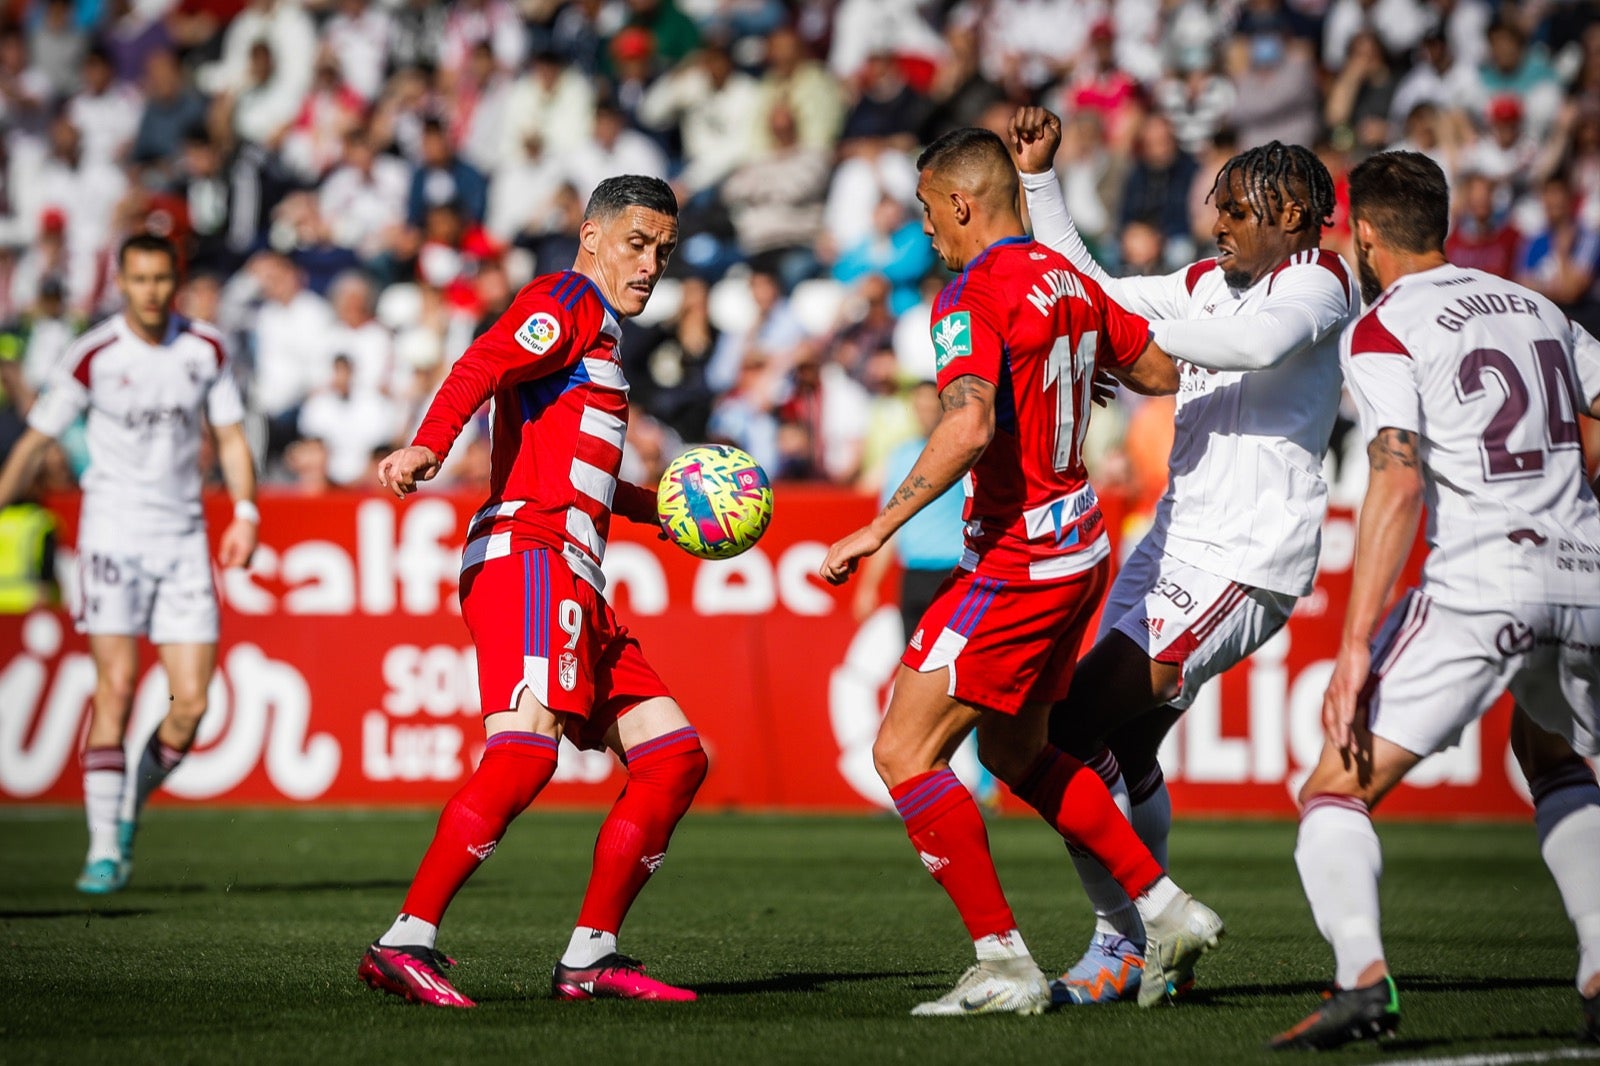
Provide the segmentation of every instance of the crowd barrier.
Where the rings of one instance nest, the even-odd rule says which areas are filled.
[[[427,493],[403,502],[380,496],[265,494],[261,546],[249,572],[222,572],[223,636],[208,714],[195,750],[169,781],[162,801],[248,805],[440,805],[469,773],[482,749],[473,652],[454,597],[461,544],[477,498]],[[898,614],[889,606],[858,622],[850,609],[850,590],[830,589],[815,576],[829,543],[869,519],[873,502],[850,492],[784,485],[778,488],[774,524],[758,547],[733,561],[697,561],[639,527],[617,522],[606,562],[612,600],[701,732],[713,765],[699,800],[703,808],[860,812],[890,807],[869,755],[902,642]],[[1321,746],[1320,706],[1349,586],[1355,526],[1350,513],[1336,510],[1327,519],[1318,585],[1277,638],[1203,694],[1168,741],[1163,756],[1175,808],[1183,814],[1292,817],[1294,795]],[[66,611],[52,608],[0,619],[0,803],[76,802],[82,790],[77,758],[95,680],[92,662]],[[1434,817],[1523,817],[1530,807],[1507,743],[1509,707],[1503,702],[1453,750],[1430,759],[1386,804],[1389,814]],[[542,803],[584,807],[610,802],[626,776],[611,755],[566,749]],[[165,710],[164,675],[146,647],[129,744],[145,736]],[[62,499],[64,583],[70,598],[77,499]],[[214,538],[228,515],[225,499],[208,502]],[[965,755],[957,772],[970,777],[976,768]]]

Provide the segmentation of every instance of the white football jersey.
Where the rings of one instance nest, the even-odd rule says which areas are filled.
[[[1168,276],[1115,279],[1106,292],[1128,309],[1152,320],[1152,339],[1179,362],[1180,378],[1167,490],[1159,502],[1152,533],[1165,536],[1165,554],[1246,585],[1297,597],[1312,591],[1328,494],[1322,466],[1339,405],[1338,337],[1360,310],[1360,296],[1351,271],[1337,254],[1316,249],[1295,255],[1246,290],[1231,289],[1214,260],[1203,260]]]
[[[1322,467],[1341,395],[1338,357],[1340,332],[1360,313],[1361,300],[1353,273],[1339,255],[1319,249],[1297,253],[1249,288],[1233,290],[1211,258],[1166,276],[1111,278],[1093,261],[1065,210],[1059,186],[1049,173],[1021,175],[1037,238],[1064,254],[1121,306],[1152,321],[1152,339],[1178,362],[1181,375],[1167,490],[1159,503],[1150,536],[1160,538],[1166,555],[1244,585],[1296,597],[1312,591],[1328,494]]]
[[[240,392],[221,334],[214,327],[173,315],[164,342],[155,346],[138,337],[120,313],[80,337],[65,353],[44,392],[29,413],[29,426],[57,438],[86,410],[89,466],[83,477],[81,539],[117,539],[149,533],[182,533],[202,526],[199,456],[203,415],[215,426],[237,424],[245,414]]]
[[[1422,589],[1435,600],[1461,608],[1500,608],[1519,603],[1600,605],[1600,509],[1585,476],[1578,414],[1600,397],[1600,344],[1541,295],[1482,271],[1448,265],[1402,277],[1345,334],[1340,358],[1366,440],[1388,427],[1417,433],[1426,487],[1428,555]]]

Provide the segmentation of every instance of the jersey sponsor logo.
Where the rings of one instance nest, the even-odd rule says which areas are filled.
[[[558,681],[563,689],[570,692],[575,688],[577,673],[577,657],[570,651],[564,651],[558,659]]]
[[[1186,615],[1191,615],[1197,605],[1195,598],[1190,592],[1164,577],[1160,577],[1153,588],[1153,594],[1164,597],[1170,601]]]
[[[948,315],[937,323],[933,330],[933,338],[936,349],[936,367],[940,372],[955,359],[972,354],[971,316],[969,311],[958,311]]]
[[[547,352],[553,347],[560,337],[560,325],[554,316],[547,312],[540,311],[530,316],[516,331],[514,335],[517,344],[533,354],[541,355]]]

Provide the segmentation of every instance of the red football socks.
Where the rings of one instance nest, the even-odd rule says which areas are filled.
[[[970,794],[949,769],[918,774],[890,790],[911,841],[926,868],[954,902],[973,940],[1015,930],[1016,921],[1003,893],[990,851],[985,823]]]
[[[552,777],[557,764],[558,740],[532,732],[503,732],[490,737],[477,769],[446,805],[441,814],[433,841],[425,854],[401,911],[437,926],[449,904],[474,871],[492,853],[511,821],[530,804]]]
[[[597,836],[591,876],[576,925],[615,934],[645,883],[663,861],[672,835],[706,776],[708,762],[695,728],[685,727],[636,745],[627,752],[628,782],[607,816]]]
[[[1032,806],[1072,845],[1086,852],[1106,867],[1130,898],[1134,900],[1165,873],[1116,805],[1102,778],[1075,758],[1047,745],[1014,793]]]

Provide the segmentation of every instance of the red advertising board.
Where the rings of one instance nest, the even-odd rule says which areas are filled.
[[[474,765],[482,746],[472,650],[455,601],[456,572],[472,498],[427,493],[403,503],[376,495],[266,495],[262,546],[249,572],[222,573],[223,636],[212,702],[196,749],[167,785],[175,800],[251,804],[440,805]],[[888,606],[861,622],[851,615],[849,590],[830,589],[815,576],[829,542],[870,518],[872,501],[844,491],[779,486],[774,524],[756,550],[720,563],[695,560],[637,527],[618,522],[606,562],[612,600],[701,732],[714,764],[699,801],[703,806],[822,811],[886,808],[889,801],[871,766],[870,749],[901,646],[898,614]],[[1292,816],[1294,791],[1321,747],[1320,700],[1337,642],[1339,613],[1348,593],[1354,525],[1348,512],[1329,517],[1317,589],[1303,601],[1286,631],[1200,698],[1163,752],[1175,805],[1181,813]],[[83,641],[62,611],[0,618],[0,803],[76,801],[81,793],[76,759],[95,675]],[[1391,814],[1522,817],[1529,810],[1506,744],[1508,709],[1501,705],[1457,749],[1432,759],[1386,805]],[[610,755],[568,749],[542,802],[577,806],[610,802],[625,776]],[[129,742],[145,736],[167,704],[164,679],[147,650]],[[65,574],[70,575],[76,500],[65,500]],[[213,530],[220,528],[226,501],[213,500]],[[970,777],[976,766],[965,754],[957,772]]]

